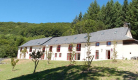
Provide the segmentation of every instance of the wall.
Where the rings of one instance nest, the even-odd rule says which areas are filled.
[[[90,46],[91,51],[91,55],[94,55],[94,59],[95,61],[100,60],[107,60],[106,54],[106,50],[109,50],[110,52],[110,58],[112,58],[114,45],[114,41],[111,41],[111,45],[109,46],[106,45],[106,42],[100,42],[100,45],[99,46],[95,46],[95,44],[96,42],[91,43],[91,48]],[[116,46],[117,55],[117,59],[122,59],[124,57],[128,59],[129,59],[133,56],[138,56],[138,45],[135,44],[131,45],[123,45],[123,41],[121,40],[115,42],[118,44]],[[65,60],[66,62],[67,58],[67,53],[71,53],[68,50],[68,48],[69,44],[61,44],[60,52],[57,52],[57,45],[49,45],[49,47],[45,49],[46,52],[46,50],[48,51],[50,46],[53,46],[52,51],[52,55],[51,60]],[[86,59],[87,55],[86,56],[87,48],[86,43],[81,43],[81,51],[76,51],[76,53],[80,53],[80,60],[78,61],[83,61],[83,59]],[[40,50],[42,51],[43,46],[33,46],[32,49],[32,51],[35,50],[37,51]],[[28,54],[27,52],[26,55],[26,59],[29,59],[29,55],[31,52],[29,52],[30,47],[27,47]],[[99,59],[95,59],[96,50],[100,51],[99,52]],[[20,57],[20,47],[18,50],[18,60]],[[61,57],[59,57],[59,53],[62,53]],[[76,48],[77,44],[74,44],[76,50]],[[55,53],[57,53],[57,57],[55,57]],[[45,60],[46,58],[46,54],[44,58]],[[131,55],[130,53],[131,51]],[[21,58],[22,60],[22,57]]]
[[[131,57],[136,56],[138,56],[138,45],[136,44],[132,44],[134,45],[124,45],[123,48],[123,57],[129,59],[131,59]]]
[[[25,59],[29,59],[29,54],[33,52],[29,52],[30,48],[31,47],[27,47],[26,58],[23,58],[23,53],[21,57],[21,58],[20,57],[21,52],[20,51],[21,47],[19,47],[18,50],[18,54],[17,58],[19,59]],[[34,51],[37,50],[35,51],[41,50],[41,46],[33,46],[32,49],[32,51]],[[22,51],[24,48],[26,47],[22,47]]]

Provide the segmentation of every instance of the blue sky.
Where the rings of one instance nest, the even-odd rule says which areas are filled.
[[[0,22],[11,22],[9,21],[16,22],[20,22],[37,23],[45,23],[49,22],[53,23],[58,22],[72,22],[76,15],[79,15],[80,11],[84,14],[86,12],[87,12],[89,5],[95,0],[0,0]],[[104,3],[104,5],[110,0],[97,0],[97,2],[101,7]],[[114,2],[117,1],[119,1],[122,5],[124,0],[114,0]],[[132,0],[128,0],[129,2]]]

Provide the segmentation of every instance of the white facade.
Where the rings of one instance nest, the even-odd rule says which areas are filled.
[[[99,46],[95,46],[96,42],[91,43],[91,48],[90,46],[91,51],[91,55],[94,55],[94,60],[104,60],[111,59],[112,57],[114,45],[114,41],[111,41],[111,45],[107,45],[107,42],[98,42],[100,43]],[[131,57],[136,56],[138,56],[138,46],[137,44],[129,45],[123,45],[123,41],[121,39],[120,41],[116,41],[116,43],[117,59],[122,59],[124,58],[131,59]],[[57,46],[59,45],[48,45],[48,48],[45,48],[45,51],[49,51],[49,47],[52,46],[52,53],[51,60],[62,60],[66,61],[67,59],[67,53],[70,53],[69,49],[68,51],[69,44],[61,44],[60,47],[61,45],[60,50],[60,52],[57,52]],[[86,59],[87,55],[86,56],[87,48],[86,43],[81,43],[81,51],[76,51],[75,49],[76,53],[80,53],[80,60],[78,61],[83,61],[83,59]],[[36,50],[36,51],[40,50],[38,51],[42,51],[43,46],[32,46],[32,51]],[[25,60],[26,59],[29,59],[29,54],[31,54],[31,52],[29,52],[30,47],[27,47],[27,51]],[[21,57],[20,55],[21,51],[20,53],[20,47],[18,50],[18,57],[19,59],[23,59],[23,54]],[[96,59],[96,51],[100,52],[99,53],[99,57],[100,58]],[[109,54],[110,58],[107,57],[107,55],[108,51],[110,55]],[[55,53],[57,53],[57,57],[55,57]],[[46,59],[46,55],[44,55],[44,59]],[[78,44],[74,44],[75,48],[77,45]],[[59,55],[61,52],[61,57],[59,57]],[[22,47],[23,50],[26,47]]]

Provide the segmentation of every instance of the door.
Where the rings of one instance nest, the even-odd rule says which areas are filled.
[[[75,60],[80,60],[80,53],[76,53],[75,56]]]
[[[96,50],[96,52],[95,59],[99,59],[99,50]]]
[[[107,59],[110,59],[110,50],[107,50],[106,53]]]

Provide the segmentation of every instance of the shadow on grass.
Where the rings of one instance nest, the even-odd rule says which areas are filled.
[[[46,70],[39,72],[34,73],[36,74],[30,74],[23,76],[17,77],[10,80],[76,80],[80,79],[85,80],[98,80],[99,77],[103,77],[118,76],[122,76],[124,80],[136,80],[137,76],[138,75],[128,71],[117,71],[116,68],[102,67],[91,67],[91,69],[89,71],[85,70],[85,67],[81,65],[76,65],[72,66],[66,66],[54,68]],[[119,80],[119,78],[116,78],[116,80]]]
[[[17,71],[21,69],[15,69],[11,71]]]

